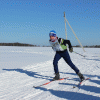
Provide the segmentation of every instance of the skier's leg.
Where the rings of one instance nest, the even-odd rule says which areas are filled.
[[[68,52],[67,50],[63,56],[64,59],[70,67],[74,70],[81,80],[82,82],[85,78],[84,77],[79,70],[72,62],[68,53]]]
[[[55,78],[54,76],[53,80],[57,80],[61,78],[60,77],[58,69],[58,62],[61,57],[57,52],[54,58],[53,63],[55,74]]]
[[[65,51],[63,54],[63,58],[66,62],[76,73],[77,75],[79,73],[79,69],[73,64],[68,53],[68,51]]]
[[[54,58],[53,63],[55,73],[56,73],[60,72],[58,70],[58,62],[60,59],[62,57],[58,54],[60,53],[56,53]]]

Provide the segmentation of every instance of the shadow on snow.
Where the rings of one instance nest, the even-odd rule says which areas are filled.
[[[82,87],[81,85],[79,89],[85,90],[89,92],[91,92],[100,93],[100,87],[92,86],[82,85]],[[65,85],[69,85],[74,86],[76,84],[68,83],[60,83],[58,84]]]
[[[71,100],[69,99],[74,100],[100,100],[100,98],[95,96],[90,95],[82,93],[72,92],[66,90],[66,91],[55,90],[51,89],[47,90],[46,88],[42,87],[40,87],[36,88],[44,91],[48,91],[52,94],[60,98],[68,99]]]
[[[100,93],[100,87],[94,86],[91,86],[91,83],[89,87],[89,85],[87,86],[88,85],[83,85],[79,88],[81,89],[92,92],[99,93]],[[98,84],[100,86],[100,76],[96,75],[90,75],[84,74],[84,76],[90,77],[90,79],[87,81],[91,81],[90,82]],[[73,85],[75,84],[67,83],[61,83],[59,84],[68,85]],[[73,73],[65,73],[61,72],[61,73],[66,74],[70,74],[75,76],[77,74]],[[92,79],[93,77],[97,77],[99,80],[96,80]],[[74,78],[70,80],[75,80],[77,78]]]
[[[1,69],[3,70],[10,71],[14,71],[27,74],[28,76],[36,78],[40,78],[49,80],[51,79],[48,79],[53,77],[45,76],[41,75],[36,72],[29,71],[21,69]]]
[[[67,99],[76,100],[85,100],[83,99],[88,100],[100,100],[100,98],[95,96],[85,94],[81,93],[66,91],[55,90],[51,89],[47,90],[48,89],[41,87],[39,87],[35,89],[39,89],[44,91],[48,91],[54,95],[58,97]],[[31,77],[37,78],[48,79],[48,78],[52,78],[52,77],[40,75],[36,72],[29,71],[21,69],[3,69],[1,70],[12,71],[16,71],[22,73],[24,73]],[[87,91],[98,93],[100,93],[100,88],[92,86],[88,86],[84,85],[79,88],[86,90]],[[98,80],[91,80],[91,79],[88,81],[94,82],[98,84],[100,84],[100,81]],[[89,75],[83,74],[89,77],[96,77],[100,78],[100,76],[94,75]],[[71,86],[75,84],[63,83],[58,83],[60,84],[67,85],[71,85]],[[74,73],[67,73],[61,72],[60,73],[66,74],[77,75]]]
[[[93,59],[95,58],[91,59],[87,58],[82,58],[88,60],[100,61],[100,59]]]

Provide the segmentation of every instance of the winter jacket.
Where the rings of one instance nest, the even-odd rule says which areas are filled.
[[[67,40],[60,38],[57,37],[57,40],[54,42],[53,43],[50,39],[49,42],[51,45],[53,50],[57,52],[62,52],[67,50],[67,46],[66,45],[67,43],[70,49],[72,46],[69,40]]]

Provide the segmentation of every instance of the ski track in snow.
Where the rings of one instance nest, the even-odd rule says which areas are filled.
[[[69,77],[68,79],[57,81],[51,82],[50,84],[36,88],[32,88],[33,86],[37,86],[45,83],[50,81],[54,76],[54,72],[52,62],[53,62],[53,58],[55,54],[51,48],[51,47],[2,47],[1,45],[0,50],[0,100],[100,100],[100,48],[85,48],[86,52],[83,52],[81,48],[74,48],[74,52],[75,51],[86,56],[87,57],[83,57],[77,54],[73,53],[69,53],[73,63],[78,67],[85,77],[90,77],[90,79],[83,83],[80,87],[81,88],[74,88],[73,90],[73,86],[78,83],[79,78],[78,77],[72,69],[67,65],[63,59],[60,60],[58,64],[59,68],[60,76],[62,78]]]

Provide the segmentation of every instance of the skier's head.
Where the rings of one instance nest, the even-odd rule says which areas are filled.
[[[49,36],[51,36],[56,37],[56,33],[53,29],[51,32],[50,30]]]
[[[53,30],[52,31],[51,30],[49,34],[50,40],[54,42],[57,38],[56,32]]]

